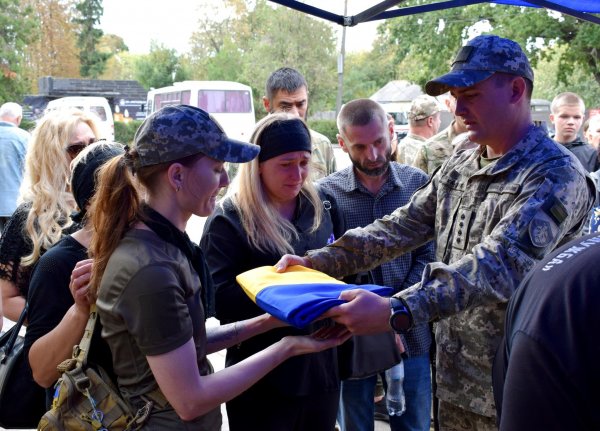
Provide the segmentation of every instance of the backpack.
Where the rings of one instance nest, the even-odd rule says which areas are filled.
[[[81,342],[73,348],[73,357],[62,362],[57,368],[61,376],[55,386],[52,408],[43,415],[38,425],[38,430],[45,431],[68,431],[72,430],[95,431],[102,430],[109,431],[134,431],[140,429],[148,419],[153,406],[153,401],[147,401],[144,406],[135,412],[123,398],[109,375],[100,366],[88,364],[87,358],[97,318],[96,304],[90,307],[90,316]],[[165,400],[159,389],[151,393],[156,398]]]

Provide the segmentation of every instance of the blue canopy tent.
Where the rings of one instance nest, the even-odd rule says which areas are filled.
[[[308,5],[297,0],[269,0],[275,3],[336,23],[343,26],[354,26],[363,22],[385,19],[433,11],[490,2],[482,0],[449,0],[409,7],[402,7],[398,9],[387,10],[402,3],[402,1],[394,0],[384,0],[356,15],[350,16],[339,15],[318,7]],[[600,12],[600,0],[530,0],[526,1],[518,0],[496,0],[492,3],[518,6],[533,7],[541,7],[553,10],[584,20],[600,24],[600,18],[591,14]]]

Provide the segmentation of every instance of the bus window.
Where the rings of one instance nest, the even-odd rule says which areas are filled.
[[[97,115],[102,121],[107,121],[107,114],[104,108],[100,106],[90,106],[90,111]]]
[[[250,93],[246,91],[240,91],[230,90],[226,91],[222,90],[199,90],[198,95],[198,106],[208,112],[213,113],[248,113],[252,111]]]
[[[389,112],[389,114],[391,114],[394,119],[394,123],[397,125],[406,125],[408,124],[408,120],[407,116],[405,112]]]
[[[189,91],[178,91],[163,93],[155,94],[154,101],[155,111],[163,107],[172,105],[185,104],[189,105],[191,92]]]

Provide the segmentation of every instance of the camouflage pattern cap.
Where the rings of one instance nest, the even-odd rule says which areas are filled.
[[[428,82],[425,87],[426,93],[430,95],[435,96],[445,93],[452,87],[462,88],[471,86],[490,77],[496,72],[502,72],[527,78],[533,83],[534,75],[527,57],[518,43],[511,40],[493,35],[482,35],[473,39],[460,49],[455,58],[450,72]]]
[[[258,155],[260,147],[256,145],[231,139],[227,136],[218,123],[206,112],[201,109],[187,105],[175,105],[165,107],[147,117],[137,131],[134,137],[134,144],[138,154],[135,163],[136,168],[153,165],[176,160],[195,154],[202,153],[216,160],[239,163],[250,161]]]
[[[433,115],[441,110],[440,106],[435,98],[427,95],[420,95],[414,99],[411,105],[408,115],[409,119],[416,121],[421,120]]]

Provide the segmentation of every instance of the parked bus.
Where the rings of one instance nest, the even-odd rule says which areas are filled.
[[[223,128],[228,136],[234,139],[249,141],[255,122],[255,117],[251,87],[236,82],[224,81],[184,81],[175,83],[171,86],[150,90],[147,97],[147,111],[148,115],[165,106],[180,104],[185,104],[198,107],[210,113]]]

